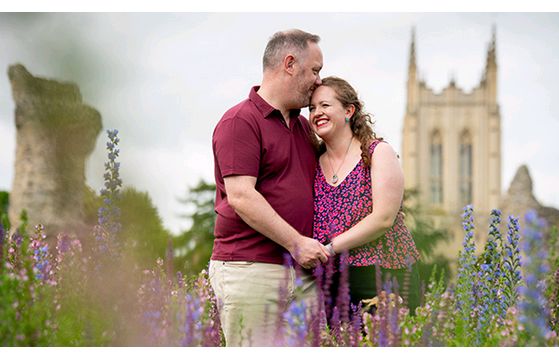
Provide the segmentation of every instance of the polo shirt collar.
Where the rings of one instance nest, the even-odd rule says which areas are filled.
[[[255,86],[250,89],[249,98],[256,106],[259,111],[260,111],[264,118],[268,118],[276,110],[279,114],[281,114],[279,110],[275,108],[265,101],[257,92],[260,86]],[[301,111],[300,109],[290,110],[290,116],[294,117],[298,117]]]

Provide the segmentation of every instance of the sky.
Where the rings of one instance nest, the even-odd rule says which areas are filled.
[[[542,204],[559,208],[559,148],[556,143],[559,132],[559,68],[558,13],[393,13],[283,12],[243,13],[78,13],[0,14],[0,178],[0,190],[11,190],[14,175],[15,145],[14,105],[7,73],[8,65],[20,62],[35,76],[73,82],[79,86],[84,102],[101,112],[104,129],[119,129],[121,172],[124,184],[149,193],[167,228],[175,233],[188,229],[189,223],[179,216],[188,210],[178,200],[202,179],[213,183],[212,131],[224,112],[247,97],[251,86],[259,84],[262,73],[261,58],[269,37],[278,30],[297,28],[320,35],[324,62],[322,76],[336,75],[346,79],[356,88],[368,111],[374,115],[376,131],[400,151],[406,96],[406,85],[411,29],[415,26],[417,62],[420,76],[437,92],[443,89],[453,75],[459,88],[469,91],[478,85],[482,75],[493,23],[497,31],[498,93],[502,123],[502,192],[506,191],[518,167],[527,163],[533,179],[535,196]],[[106,135],[103,131],[86,165],[87,184],[97,191],[102,187]]]

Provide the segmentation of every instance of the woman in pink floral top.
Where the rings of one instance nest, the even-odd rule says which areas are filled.
[[[396,276],[401,287],[404,275],[412,267],[411,275],[417,278],[417,269],[412,265],[420,258],[412,237],[404,224],[401,209],[404,187],[403,173],[397,155],[389,144],[376,137],[370,116],[363,112],[363,106],[354,89],[344,80],[334,77],[322,79],[322,85],[315,90],[311,100],[309,121],[314,132],[321,139],[316,141],[321,153],[314,183],[315,196],[314,205],[314,238],[326,245],[332,255],[346,253],[342,259],[349,268],[350,301],[355,304],[364,299],[373,298],[376,294],[375,265],[379,265],[382,273]],[[412,311],[419,303],[418,279],[414,279],[415,288],[409,290],[408,302]],[[328,303],[334,304],[334,299],[326,299]]]

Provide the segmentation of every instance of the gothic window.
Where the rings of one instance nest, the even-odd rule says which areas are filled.
[[[472,143],[471,136],[468,130],[464,130],[461,134],[460,139],[459,172],[460,170],[459,177],[460,199],[462,205],[467,205],[472,203]]]
[[[442,140],[440,132],[436,129],[432,134],[430,144],[430,180],[431,204],[442,204],[443,200],[443,173],[442,150]]]

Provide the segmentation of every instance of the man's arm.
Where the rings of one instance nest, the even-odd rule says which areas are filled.
[[[242,219],[252,228],[287,249],[298,263],[305,268],[310,268],[318,265],[317,261],[326,262],[328,259],[328,253],[324,246],[314,239],[307,237],[301,235],[277,213],[262,195],[255,188],[256,182],[256,178],[251,176],[229,176],[224,178],[225,188],[229,204]]]

